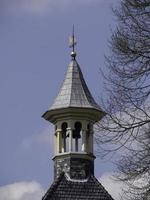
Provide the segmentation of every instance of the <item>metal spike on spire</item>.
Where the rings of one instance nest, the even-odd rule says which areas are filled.
[[[76,54],[75,50],[75,46],[77,43],[74,33],[74,24],[73,26],[73,30],[72,35],[73,36],[69,37],[69,47],[72,48],[71,56],[72,56],[75,61]]]

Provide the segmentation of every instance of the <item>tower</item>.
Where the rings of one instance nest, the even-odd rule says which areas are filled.
[[[70,40],[72,49],[71,56],[71,61],[68,67],[63,84],[52,106],[44,113],[42,117],[50,122],[54,124],[55,128],[54,139],[54,155],[53,159],[54,163],[54,182],[43,198],[43,200],[54,200],[85,199],[113,200],[112,198],[94,176],[94,161],[95,157],[93,151],[93,125],[102,118],[105,114],[100,107],[95,101],[90,92],[87,86],[82,73],[79,65],[76,59],[76,53],[74,49],[76,41],[75,41],[74,33]]]

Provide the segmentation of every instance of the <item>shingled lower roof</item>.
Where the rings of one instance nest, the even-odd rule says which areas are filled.
[[[72,60],[69,65],[68,68],[64,81],[60,90],[53,104],[49,109],[49,111],[61,108],[75,107],[86,108],[91,108],[96,109],[100,111],[102,111],[100,107],[95,101],[90,92],[87,86],[80,68],[76,60]]]
[[[89,180],[81,181],[77,181],[69,180],[64,173],[52,184],[52,185],[49,189],[45,195],[42,199],[43,200],[113,200],[113,199],[108,193],[103,186],[99,183],[97,179],[92,175],[87,179]]]

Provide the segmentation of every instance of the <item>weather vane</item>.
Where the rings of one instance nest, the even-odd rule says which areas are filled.
[[[75,46],[77,43],[76,39],[74,35],[74,24],[73,26],[73,30],[72,35],[73,36],[69,37],[69,47],[72,48],[71,56],[75,59],[76,55],[75,48]]]

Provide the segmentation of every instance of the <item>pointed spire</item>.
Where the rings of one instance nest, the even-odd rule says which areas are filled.
[[[100,107],[95,101],[90,92],[85,81],[79,65],[78,64],[76,60],[72,60],[69,65],[66,74],[64,81],[60,90],[53,104],[50,108],[49,110],[53,110],[58,109],[72,107],[95,109],[100,111],[101,113],[102,111]]]
[[[76,60],[76,53],[75,51],[76,39],[74,35],[74,25],[72,35],[69,39],[69,47],[73,49],[72,50],[71,55],[72,59],[68,67],[64,81],[56,98],[54,102],[50,108],[44,113],[42,117],[52,122],[53,123],[58,116],[58,115],[62,113],[65,114],[65,110],[67,114],[68,112],[67,110],[70,109],[73,111],[69,111],[69,113],[72,112],[76,111],[80,112],[80,110],[84,111],[82,115],[87,114],[89,119],[94,120],[92,121],[97,121],[99,120],[106,114],[95,101],[93,97],[88,88],[79,65]]]
[[[74,61],[76,57],[75,46],[77,44],[76,39],[74,33],[74,24],[73,27],[72,35],[73,36],[69,37],[69,47],[72,48],[71,56],[73,59]]]

